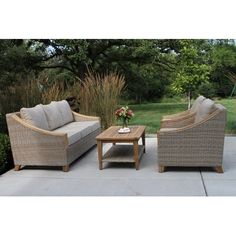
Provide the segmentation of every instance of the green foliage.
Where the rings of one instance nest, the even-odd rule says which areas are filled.
[[[230,95],[234,85],[232,81],[229,79],[227,75],[229,72],[236,73],[236,45],[230,41],[231,42],[221,42],[217,44],[214,45],[212,52],[212,63],[213,71],[211,75],[211,80],[214,84],[214,86],[216,89],[216,94],[221,97],[231,96]]]
[[[36,65],[40,59],[40,56],[30,48],[27,46],[26,41],[22,40],[0,40],[0,91],[5,89],[5,87],[11,85],[18,80],[24,80],[25,75],[31,71],[33,70],[36,71]]]
[[[236,134],[236,124],[235,120],[236,114],[236,108],[235,110],[236,104],[236,99],[222,99],[218,101],[227,108],[227,120],[226,129],[226,133],[235,134]]]
[[[215,45],[213,48],[212,58],[214,67],[220,70],[225,69],[223,70],[227,69],[234,68],[236,64],[236,48],[235,44],[227,44],[229,43],[225,44]]]
[[[216,94],[216,90],[214,86],[215,85],[208,81],[205,82],[201,83],[197,90],[196,91],[194,95],[196,95],[193,97],[197,97],[200,94],[206,97],[211,98],[215,96]]]
[[[233,82],[226,76],[230,72],[236,74],[236,48],[234,40],[168,40],[118,39],[42,39],[30,40],[0,40],[0,114],[0,128],[5,119],[5,113],[18,110],[23,106],[32,106],[41,102],[48,102],[52,99],[64,98],[66,94],[78,97],[78,89],[72,89],[77,80],[84,81],[88,72],[91,68],[98,73],[106,73],[110,71],[114,71],[125,76],[126,90],[122,95],[122,99],[138,103],[159,101],[163,97],[173,97],[177,95],[185,95],[190,92],[193,97],[200,93],[210,96],[217,96],[224,97],[229,96],[233,88]],[[42,73],[46,79],[41,80]]]
[[[10,164],[12,162],[11,157],[11,151],[9,137],[7,135],[3,134],[0,133],[0,173],[4,171]]]
[[[144,100],[153,100],[161,97],[164,93],[166,88],[170,83],[174,69],[175,57],[171,51],[178,43],[174,40],[121,40],[98,40],[96,39],[92,40],[37,40],[42,44],[52,47],[52,55],[49,56],[43,47],[45,58],[50,58],[41,63],[42,68],[66,69],[78,77],[83,81],[90,66],[95,72],[102,73],[109,71],[116,71],[124,75],[126,79],[127,89],[130,99],[136,100],[136,102],[140,102]]]
[[[199,86],[203,83],[208,81],[211,70],[211,65],[207,64],[208,60],[208,54],[206,54],[206,51],[204,52],[205,41],[202,42],[190,40],[181,40],[180,43],[182,47],[179,52],[178,59],[178,63],[176,77],[172,84],[172,87],[175,92],[182,94],[186,94],[191,93],[196,90],[197,90]]]

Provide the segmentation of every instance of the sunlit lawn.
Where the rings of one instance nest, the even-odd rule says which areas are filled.
[[[187,103],[148,103],[150,104],[132,105],[129,107],[134,111],[135,115],[135,117],[130,121],[130,125],[145,125],[146,127],[146,132],[149,133],[156,133],[156,132],[160,127],[160,122],[161,118],[163,115],[172,114],[182,111],[186,110],[187,108]],[[226,107],[228,111],[227,118],[227,122],[226,133],[236,134],[236,99],[221,99],[223,100],[219,100],[216,102],[220,103]]]
[[[223,100],[219,100],[218,102],[225,106],[227,109],[227,120],[226,133],[236,134],[236,99],[221,99]]]

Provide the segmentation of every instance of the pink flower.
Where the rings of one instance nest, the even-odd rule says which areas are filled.
[[[118,109],[115,111],[115,115],[117,119],[131,119],[134,115],[133,111],[126,106],[127,107],[122,107]]]

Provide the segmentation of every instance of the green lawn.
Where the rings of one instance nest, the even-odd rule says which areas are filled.
[[[135,117],[130,121],[130,125],[135,125],[137,124],[142,125],[146,125],[147,127],[146,132],[149,133],[156,133],[160,126],[160,122],[161,118],[163,115],[172,114],[182,111],[186,110],[187,108],[187,103],[151,103],[147,104],[135,105],[130,105],[130,108],[134,111],[135,115]],[[217,103],[220,103],[226,107],[228,111],[227,118],[227,124],[226,131],[227,133],[236,134],[236,99],[221,99],[223,100],[218,100]]]

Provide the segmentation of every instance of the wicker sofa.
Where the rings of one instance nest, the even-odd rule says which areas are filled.
[[[214,167],[218,173],[223,173],[222,163],[223,161],[224,133],[225,129],[227,112],[224,106],[219,104],[215,104],[212,100],[203,98],[205,99],[199,103],[196,110],[193,112],[189,111],[186,116],[174,116],[163,119],[161,123],[161,130],[157,133],[158,141],[158,160],[159,172],[164,172],[166,167],[171,166],[199,166],[197,167],[207,166]]]
[[[11,145],[15,167],[15,170],[19,170],[23,166],[60,166],[64,172],[69,171],[69,165],[76,159],[96,144],[95,138],[101,131],[100,117],[87,116],[71,111],[69,104],[65,100],[57,102],[52,102],[47,105],[38,105],[32,108],[22,108],[19,112],[8,114],[6,115]]]

